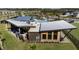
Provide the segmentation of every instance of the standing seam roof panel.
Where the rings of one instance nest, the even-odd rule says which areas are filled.
[[[41,23],[40,31],[48,31],[61,30],[73,29],[77,28],[71,24],[70,24],[67,22],[62,20],[60,21],[55,21],[51,22]]]

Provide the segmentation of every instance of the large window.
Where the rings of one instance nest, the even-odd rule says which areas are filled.
[[[56,40],[57,40],[58,35],[58,31],[54,31],[53,39]]]
[[[48,38],[49,40],[52,39],[52,32],[48,32]]]
[[[42,34],[42,39],[46,39],[46,34]]]

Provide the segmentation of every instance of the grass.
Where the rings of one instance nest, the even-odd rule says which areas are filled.
[[[0,29],[0,32],[1,32],[4,38],[6,39],[4,42],[4,47],[5,49],[23,49],[24,45],[26,44],[16,38],[17,38],[12,35],[7,30],[4,30],[5,29],[5,26],[4,25],[0,25],[0,27],[1,29]],[[2,27],[2,28],[1,28]]]
[[[18,39],[12,35],[6,30],[4,29],[6,29],[4,24],[0,24],[0,31],[5,39],[6,39],[4,42],[4,49],[7,50],[28,50],[33,49],[30,47],[34,44],[35,44],[36,48],[35,46],[35,49],[40,50],[76,50],[75,46],[71,43],[35,43],[37,44],[34,43],[27,43],[22,41]]]
[[[78,28],[74,30],[71,32],[78,40],[79,38],[79,23],[73,23],[73,25],[74,25]]]
[[[14,50],[18,49],[22,49],[24,46],[26,44],[16,38],[6,31],[3,31],[4,35],[3,33],[3,37],[7,40],[4,42],[4,48],[7,49],[16,49]]]
[[[76,49],[73,44],[67,43],[44,43],[40,44],[42,43],[37,43],[36,45],[36,49],[39,50],[72,50]]]

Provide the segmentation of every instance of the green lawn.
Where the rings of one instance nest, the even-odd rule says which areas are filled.
[[[69,43],[44,43],[40,44],[42,43],[37,43],[37,45],[36,49],[40,50],[44,49],[42,50],[75,50],[76,49],[74,45]]]
[[[5,26],[2,24],[0,24],[0,31],[5,39],[6,39],[4,42],[4,46],[5,50],[24,50],[33,49],[30,47],[34,45],[34,43],[29,43],[23,42],[12,35],[6,30],[5,31]],[[71,43],[37,43],[35,44],[36,48],[34,49],[41,50],[76,50],[75,46]]]
[[[79,23],[73,23],[73,25],[74,25],[78,28],[74,30],[71,32],[78,40],[79,38]]]

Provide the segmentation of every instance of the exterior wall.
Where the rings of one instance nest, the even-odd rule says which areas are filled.
[[[28,38],[30,39],[27,39],[31,42],[40,42],[41,37],[40,39],[40,33],[38,32],[29,32],[28,34]]]
[[[28,40],[31,42],[60,42],[60,31],[58,31],[58,35],[56,40],[53,39],[53,35],[54,33],[52,31],[52,39],[48,39],[48,32],[41,32],[43,33],[35,32],[29,32],[28,35]],[[46,34],[46,36],[47,34],[46,39],[42,39],[42,34]]]
[[[41,33],[41,42],[60,42],[60,30],[58,33],[57,39],[55,41],[53,38],[54,33],[52,31],[52,39],[49,40],[48,37],[48,32]],[[42,39],[42,34],[46,34],[46,39]]]

